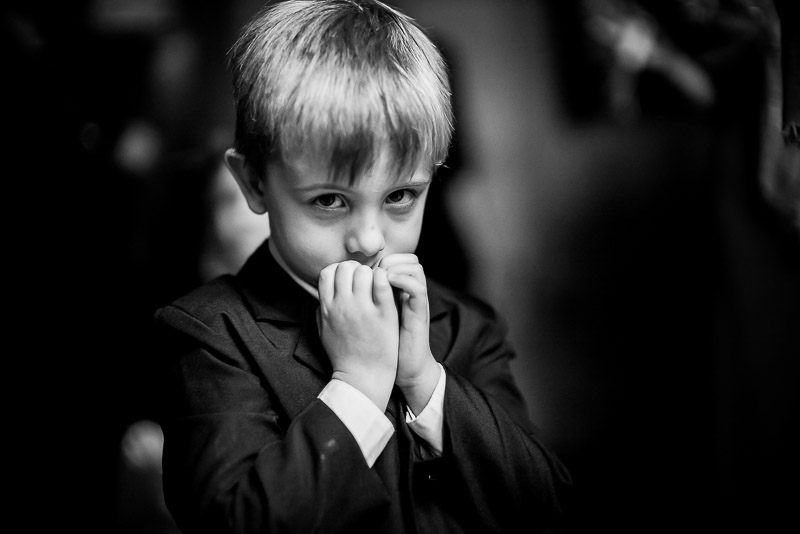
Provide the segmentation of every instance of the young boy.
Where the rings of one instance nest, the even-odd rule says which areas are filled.
[[[562,508],[561,491],[570,484],[567,472],[538,438],[510,372],[511,352],[503,325],[489,307],[427,279],[414,253],[420,234],[426,197],[436,167],[444,161],[452,135],[452,114],[446,66],[437,48],[410,18],[375,0],[288,0],[264,9],[245,29],[230,53],[236,108],[236,141],[224,157],[252,212],[269,214],[270,236],[236,275],[223,275],[157,312],[155,318],[170,368],[163,468],[167,505],[184,532],[537,532],[549,527]]]

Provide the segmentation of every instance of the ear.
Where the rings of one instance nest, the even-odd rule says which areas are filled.
[[[255,214],[263,214],[267,212],[266,197],[262,181],[258,176],[245,162],[244,156],[232,148],[225,152],[224,159],[226,166],[232,174],[244,196],[249,207]]]

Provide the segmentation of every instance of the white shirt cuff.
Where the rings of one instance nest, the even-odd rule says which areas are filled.
[[[410,409],[406,409],[406,422],[414,433],[423,439],[428,443],[430,451],[434,457],[440,457],[443,453],[443,407],[446,379],[446,375],[443,367],[437,363],[440,368],[440,376],[436,387],[428,403],[419,415],[415,416]]]
[[[339,418],[349,430],[357,442],[369,467],[372,467],[394,432],[394,427],[384,413],[366,396],[357,389],[343,381],[336,379],[332,379],[318,396]]]

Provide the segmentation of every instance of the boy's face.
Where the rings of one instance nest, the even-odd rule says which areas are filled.
[[[312,158],[304,158],[292,164],[270,164],[261,187],[269,217],[271,234],[270,239],[290,268],[301,278],[316,287],[320,271],[328,265],[346,260],[354,260],[372,267],[385,256],[396,253],[413,253],[417,247],[422,224],[424,207],[431,179],[431,170],[426,166],[418,168],[413,175],[392,180],[386,157],[382,157],[371,170],[358,178],[352,186],[329,177],[329,169]]]

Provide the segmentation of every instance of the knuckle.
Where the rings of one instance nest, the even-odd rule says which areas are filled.
[[[361,265],[356,267],[354,272],[354,276],[360,280],[364,280],[364,281],[368,280],[372,278],[372,269],[367,266]]]

